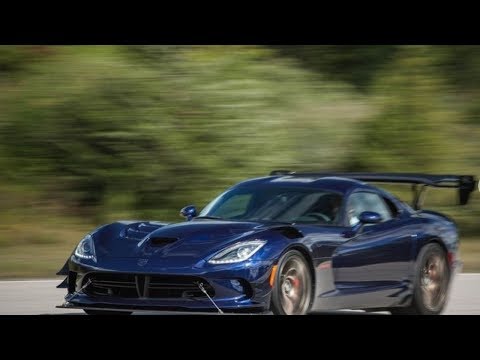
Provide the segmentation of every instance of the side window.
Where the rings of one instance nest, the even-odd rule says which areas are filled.
[[[366,211],[370,211],[379,213],[382,217],[383,221],[387,221],[391,219],[392,215],[391,211],[383,199],[378,195],[374,193],[366,192],[358,192],[352,194],[349,199],[347,203],[347,219],[350,225],[352,226],[356,225],[359,221],[359,216],[362,212]]]
[[[388,207],[390,211],[391,215],[392,218],[396,218],[399,214],[399,210],[395,204],[394,203],[394,202],[387,198],[383,197],[381,198],[384,200]]]

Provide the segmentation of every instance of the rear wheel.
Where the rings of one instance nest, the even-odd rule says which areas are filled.
[[[419,253],[418,257],[414,282],[414,290],[412,302],[410,306],[403,308],[394,308],[390,309],[392,314],[401,314],[412,315],[416,314],[423,315],[436,315],[441,313],[446,303],[449,283],[450,281],[450,270],[447,261],[447,257],[445,252],[441,246],[435,243],[430,243],[423,247]]]
[[[283,315],[303,315],[308,313],[312,297],[312,280],[309,266],[304,256],[298,250],[291,250],[282,256],[278,264],[278,271],[277,271],[272,292],[271,309],[274,314]]]
[[[123,311],[115,311],[101,310],[83,309],[86,314],[91,315],[131,315],[132,313],[133,312]]]

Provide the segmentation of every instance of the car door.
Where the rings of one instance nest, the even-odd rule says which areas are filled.
[[[340,294],[344,294],[352,300],[352,304],[358,307],[388,305],[392,302],[392,295],[405,288],[408,277],[411,242],[411,238],[408,217],[401,213],[390,200],[375,192],[362,190],[352,193],[347,200],[345,210],[346,226],[351,228],[349,238],[337,248],[332,257],[332,263],[335,285]],[[358,218],[362,211],[371,211],[379,213],[382,217],[381,223],[360,226]],[[366,294],[378,293],[379,296],[355,298],[354,294]]]

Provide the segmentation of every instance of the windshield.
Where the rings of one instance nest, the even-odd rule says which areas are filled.
[[[337,224],[338,213],[342,200],[342,195],[333,192],[317,189],[309,189],[293,187],[238,187],[227,191],[219,196],[203,209],[199,217],[210,217],[231,220],[265,221],[295,223]]]

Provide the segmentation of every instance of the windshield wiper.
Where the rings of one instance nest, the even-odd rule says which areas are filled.
[[[216,216],[198,216],[194,218],[197,219],[210,219],[219,220],[223,220],[223,218]]]

